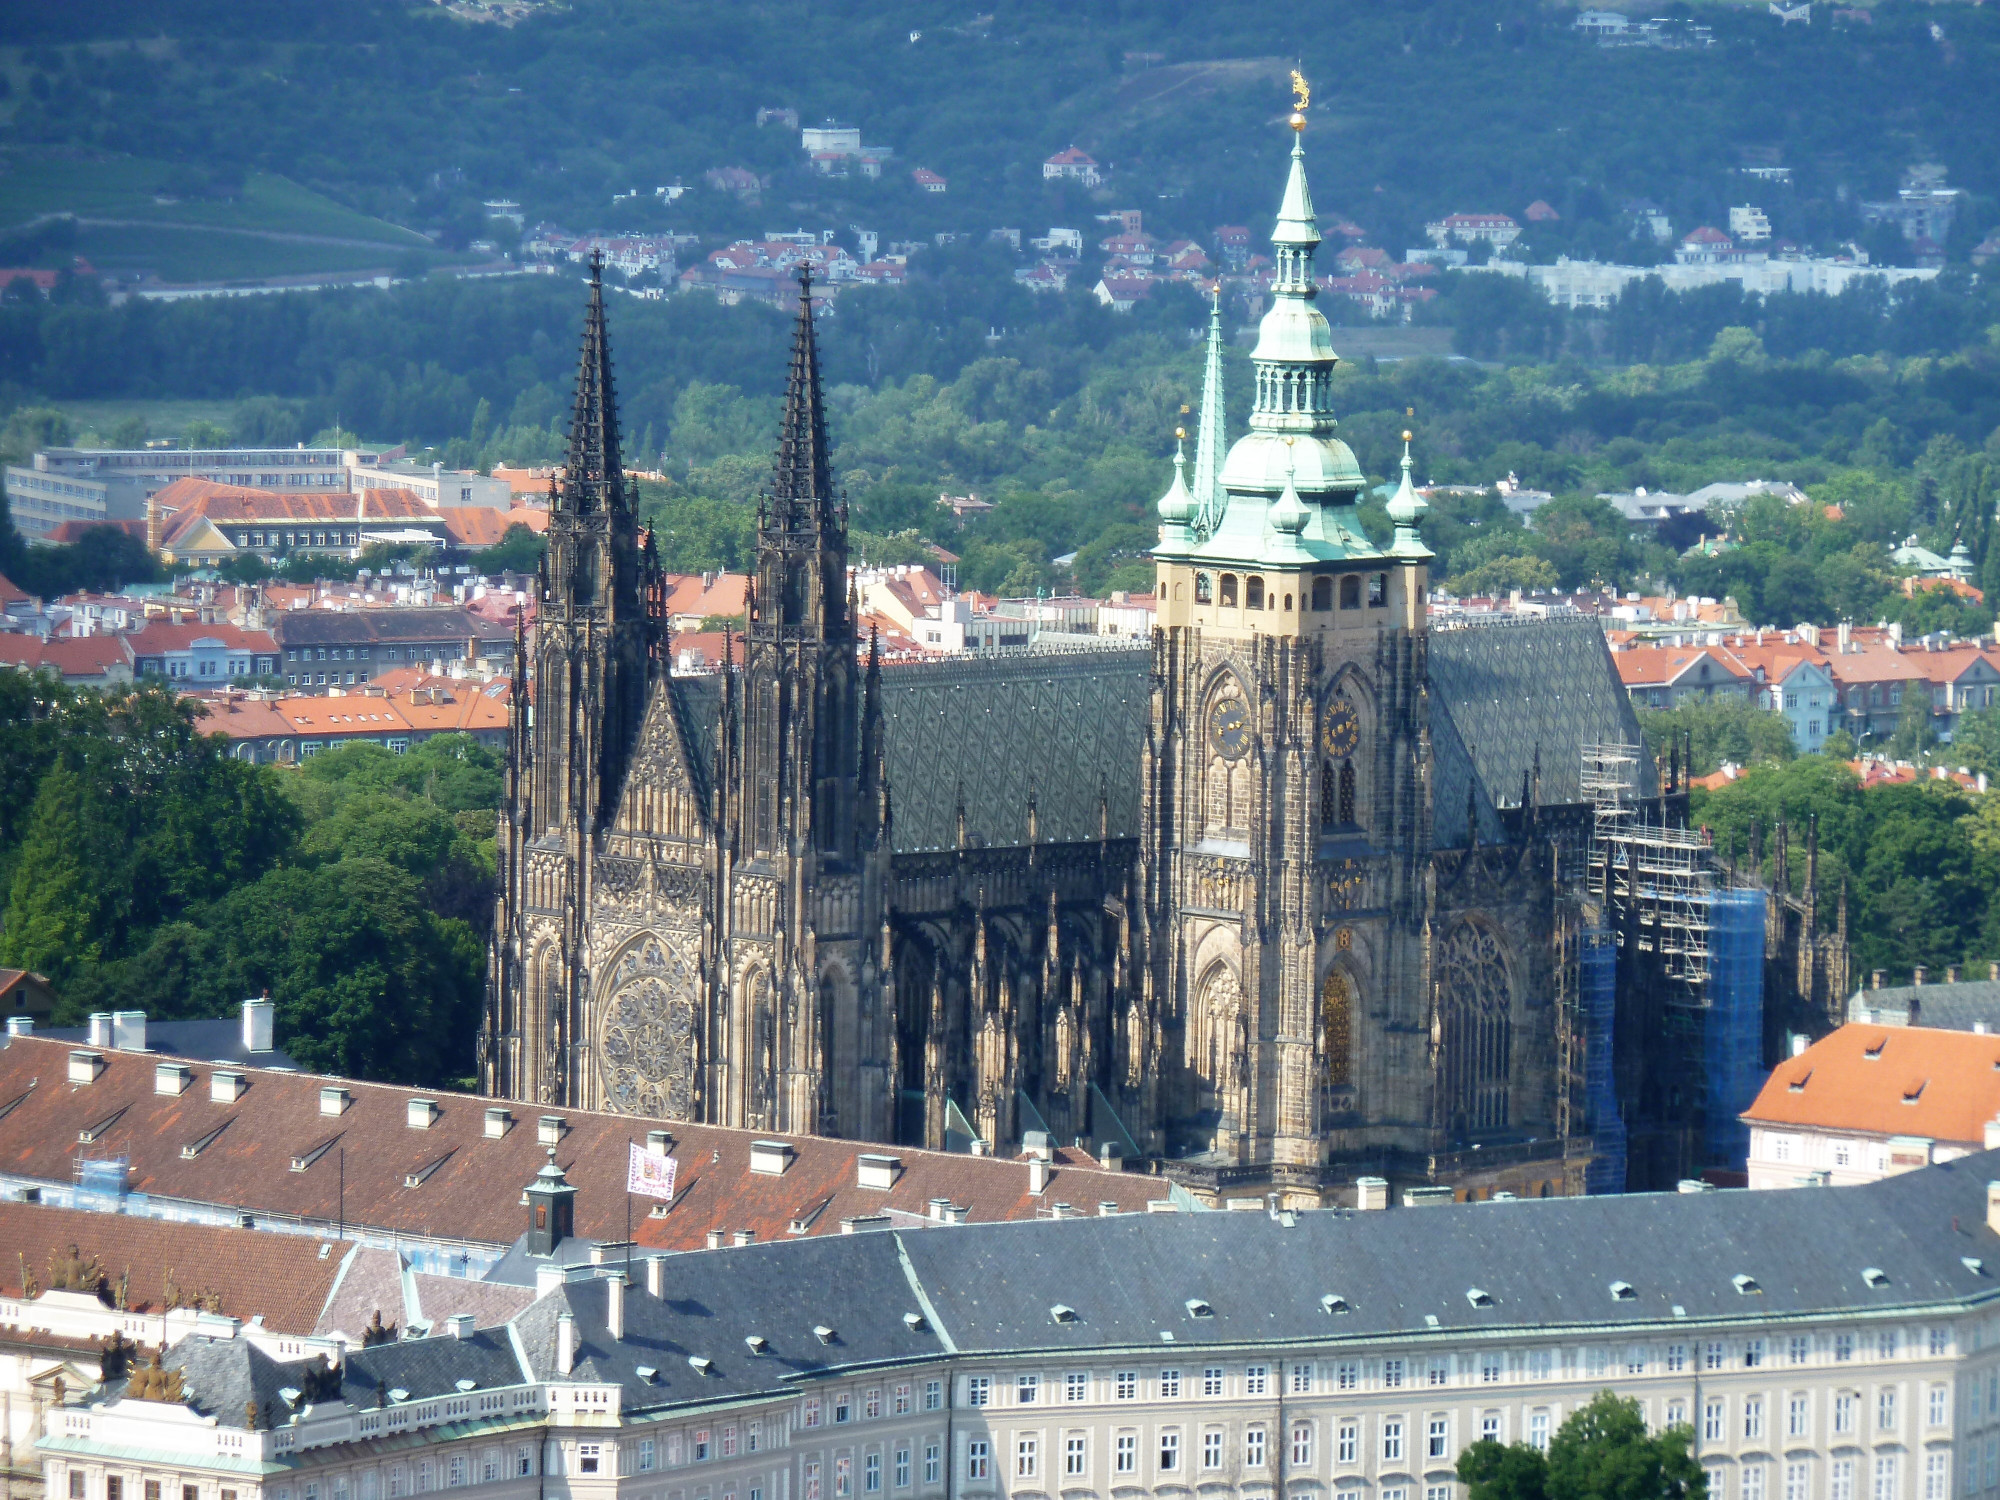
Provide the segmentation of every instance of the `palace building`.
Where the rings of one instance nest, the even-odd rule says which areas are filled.
[[[856,634],[843,503],[832,479],[809,284],[802,282],[776,467],[757,516],[755,573],[740,657],[709,677],[672,676],[659,566],[623,475],[604,305],[592,283],[565,475],[553,497],[537,627],[521,644],[480,1076],[491,1095],[735,1127],[962,1149],[1003,1149],[1032,1132],[1154,1163],[1206,1200],[1271,1191],[1300,1206],[1330,1201],[1360,1178],[1540,1196],[1670,1183],[1727,1160],[1754,1078],[1711,1092],[1707,1072],[1740,1023],[1801,1008],[1710,958],[1709,913],[1749,902],[1689,829],[1679,753],[1657,775],[1597,625],[1587,618],[1438,631],[1426,621],[1429,561],[1407,447],[1386,546],[1371,540],[1358,512],[1365,475],[1337,433],[1332,332],[1315,304],[1316,223],[1296,135],[1273,240],[1277,272],[1256,346],[1248,433],[1227,443],[1219,313],[1213,319],[1191,480],[1182,456],[1159,508],[1158,629],[1147,648],[1021,652],[892,667]],[[1821,942],[1809,923],[1774,926],[1780,942]],[[1649,861],[1664,860],[1676,898],[1662,907]]]

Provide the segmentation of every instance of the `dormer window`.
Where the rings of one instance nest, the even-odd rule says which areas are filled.
[[[1865,1267],[1861,1274],[1864,1282],[1870,1289],[1877,1289],[1888,1286],[1890,1279],[1882,1269],[1877,1267]]]
[[[813,1331],[818,1341],[824,1345],[830,1345],[834,1340],[836,1333],[832,1327],[825,1325],[816,1325]]]
[[[1184,1303],[1189,1317],[1199,1319],[1212,1318],[1214,1314],[1213,1308],[1206,1300],[1199,1298],[1190,1298]]]
[[[1063,1304],[1055,1304],[1050,1309],[1052,1320],[1058,1324],[1074,1324],[1077,1320],[1077,1312],[1072,1308]]]
[[[1323,1310],[1329,1315],[1342,1315],[1351,1311],[1351,1304],[1343,1296],[1328,1293],[1322,1296],[1320,1300]]]
[[[753,1356],[761,1356],[769,1352],[769,1341],[764,1336],[752,1334],[746,1337],[745,1342]]]
[[[1746,1274],[1738,1274],[1732,1277],[1732,1283],[1738,1293],[1745,1295],[1761,1294],[1762,1289],[1756,1279]]]
[[[1636,1289],[1628,1282],[1620,1280],[1610,1283],[1609,1292],[1615,1301],[1630,1301],[1636,1299]]]
[[[1468,1301],[1474,1308],[1483,1309],[1491,1308],[1496,1305],[1495,1300],[1490,1293],[1479,1287],[1467,1288],[1466,1296]]]

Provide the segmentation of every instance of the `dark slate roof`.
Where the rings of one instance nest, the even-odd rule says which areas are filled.
[[[571,1311],[578,1335],[572,1379],[616,1381],[625,1387],[625,1410],[732,1399],[791,1388],[802,1378],[831,1370],[935,1357],[944,1347],[928,1321],[913,1330],[903,1319],[924,1309],[902,1266],[902,1246],[920,1236],[877,1231],[682,1254],[666,1260],[666,1296],[658,1301],[646,1293],[640,1271],[626,1293],[625,1338],[613,1342],[604,1330],[608,1289],[603,1279],[569,1283],[532,1304],[513,1323],[536,1379],[555,1379],[558,1317]],[[753,1335],[768,1340],[768,1353],[754,1355],[745,1340]],[[712,1361],[706,1374],[689,1365],[690,1356]],[[833,1331],[824,1343],[814,1332],[821,1325]],[[636,1374],[641,1366],[657,1372],[649,1381]]]
[[[718,724],[721,708],[721,677],[711,675],[699,677],[678,677],[670,679],[671,700],[690,762],[690,772],[705,806],[711,797]]]
[[[342,1397],[356,1407],[377,1405],[378,1392],[404,1390],[412,1401],[456,1392],[460,1380],[472,1380],[477,1389],[489,1390],[522,1384],[527,1380],[505,1328],[476,1330],[469,1338],[460,1339],[446,1332],[423,1338],[385,1343],[351,1352],[342,1369]]]
[[[1898,1315],[2000,1295],[2000,1237],[1986,1226],[1986,1182],[2000,1174],[2000,1150],[1854,1187],[1528,1200],[1366,1212],[1152,1214],[870,1233],[685,1254],[668,1259],[666,1299],[629,1289],[623,1342],[604,1333],[605,1283],[572,1283],[525,1310],[514,1324],[537,1379],[550,1376],[559,1312],[573,1313],[579,1346],[574,1378],[622,1382],[627,1410],[730,1399],[784,1388],[801,1377],[935,1356],[1205,1347],[1291,1341],[1305,1344],[1564,1330],[1609,1335],[1612,1328],[1808,1316]],[[742,1341],[751,1333],[770,1339],[770,1353],[753,1358]],[[690,1354],[714,1361],[705,1376],[688,1367]],[[1348,1312],[1328,1312],[1326,1295],[1343,1298]],[[835,1330],[830,1344],[813,1336],[816,1323]],[[1866,1269],[1879,1267],[1887,1282],[1870,1287]]]
[[[1513,805],[1520,800],[1523,774],[1532,768],[1539,747],[1541,762],[1540,801],[1550,804],[1580,801],[1581,745],[1594,742],[1644,743],[1635,714],[1617,676],[1600,626],[1593,620],[1543,620],[1429,632],[1435,842],[1446,848],[1465,843],[1466,781],[1476,775],[1481,802],[1481,838],[1498,838],[1498,821],[1486,822],[1491,805]],[[1650,758],[1640,756],[1640,795],[1652,796],[1657,786]]]
[[[1109,831],[1113,838],[1137,837],[1140,751],[1150,713],[1151,650],[1108,649],[963,658],[884,667],[882,676],[895,851],[905,853],[956,848],[958,797],[965,800],[969,841],[976,846],[1019,847],[1027,842],[1027,803],[1034,797],[1042,842],[1093,841],[1100,836],[1100,794],[1108,799]]]
[[[239,1018],[180,1020],[157,1020],[148,1018],[146,1031],[148,1053],[205,1061],[297,1070],[298,1064],[281,1050],[252,1053],[243,1044],[242,1024]],[[38,1029],[34,1034],[55,1041],[84,1044],[89,1042],[89,1028]]]
[[[304,1362],[277,1362],[247,1339],[212,1339],[198,1334],[183,1339],[166,1352],[161,1363],[168,1369],[181,1369],[190,1404],[203,1415],[214,1417],[220,1427],[244,1428],[247,1401],[257,1401],[263,1425],[270,1425],[270,1413],[289,1411],[279,1394],[282,1389],[298,1387]]]
[[[2000,982],[1989,980],[1969,980],[1956,983],[1933,983],[1857,990],[1849,1001],[1848,1020],[1891,1025],[1918,1025],[1928,1028],[1963,1031],[1982,1029],[1989,1033],[2000,1033]]]
[[[347,610],[301,609],[279,612],[271,628],[279,646],[392,643],[426,644],[449,641],[460,646],[469,639],[487,643],[512,641],[513,624],[491,621],[456,605],[401,608],[368,608]]]

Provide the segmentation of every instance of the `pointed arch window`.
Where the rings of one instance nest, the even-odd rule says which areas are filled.
[[[1511,974],[1497,933],[1483,924],[1463,920],[1446,935],[1438,950],[1436,964],[1440,1041],[1438,1089],[1442,1120],[1454,1141],[1507,1126],[1510,1120]]]
[[[1346,969],[1336,966],[1329,971],[1321,985],[1319,1028],[1321,1085],[1326,1090],[1344,1089],[1352,1083],[1352,1032],[1354,1001],[1354,981]]]
[[[1356,821],[1356,776],[1351,758],[1342,760],[1338,773],[1338,806],[1339,820],[1342,825],[1353,825]]]

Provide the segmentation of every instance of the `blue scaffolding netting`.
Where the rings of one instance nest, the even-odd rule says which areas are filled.
[[[1584,927],[1579,933],[1579,998],[1584,1038],[1584,1085],[1594,1153],[1584,1175],[1587,1194],[1622,1194],[1626,1179],[1626,1129],[1618,1108],[1613,1070],[1617,950],[1614,935],[1608,927]]]
[[[1762,1081],[1762,989],[1766,894],[1758,889],[1728,889],[1715,892],[1710,903],[1709,963],[1703,1043],[1707,1092],[1704,1154],[1706,1166],[1742,1170],[1747,1159],[1748,1130],[1739,1117],[1753,1102]]]

